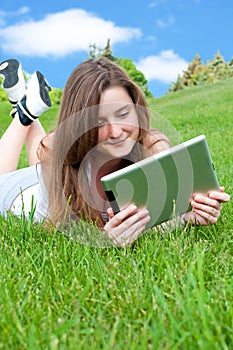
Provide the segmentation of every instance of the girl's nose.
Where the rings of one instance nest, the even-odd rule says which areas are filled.
[[[120,124],[118,123],[110,123],[109,126],[109,136],[112,138],[118,138],[120,137],[122,133],[122,129]]]

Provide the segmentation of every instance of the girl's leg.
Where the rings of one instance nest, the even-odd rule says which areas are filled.
[[[27,154],[29,166],[34,165],[39,162],[37,152],[39,144],[42,139],[46,134],[39,120],[35,120],[30,126],[24,126],[19,120],[17,114],[7,129],[0,140],[0,174],[16,170],[18,165],[18,162],[23,145],[26,143]]]
[[[30,127],[22,125],[17,116],[15,116],[8,128],[5,132],[0,140],[0,174],[16,170],[17,169],[19,157],[23,146],[29,132]]]
[[[46,134],[39,120],[35,120],[31,125],[29,129],[29,131],[26,138],[26,145],[28,161],[29,165],[34,165],[40,161],[38,158],[37,152],[40,142],[42,139]]]
[[[32,165],[38,162],[37,151],[41,139],[45,136],[45,132],[37,118],[52,105],[48,93],[51,89],[45,80],[43,75],[38,71],[33,74],[29,82],[25,94],[25,83],[21,66],[17,60],[11,59],[1,63],[0,68],[0,74],[4,76],[4,81],[3,86],[13,107],[17,107],[12,111],[11,115],[15,117],[3,136],[0,141],[0,173],[11,171],[17,168],[19,158],[24,142],[26,143],[29,165]]]

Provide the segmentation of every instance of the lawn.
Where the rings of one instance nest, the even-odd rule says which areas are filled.
[[[225,205],[220,219],[216,225],[205,227],[189,227],[182,231],[177,229],[163,234],[154,230],[146,231],[133,246],[124,249],[112,247],[100,248],[83,244],[78,240],[70,239],[53,229],[47,231],[42,225],[33,223],[32,219],[16,218],[11,215],[6,219],[0,218],[0,349],[169,349],[233,349],[233,209],[232,201]],[[220,183],[224,185],[227,192],[232,195],[233,153],[232,139],[233,135],[233,79],[224,82],[192,88],[149,101],[152,112],[152,126],[161,127],[168,133],[174,143],[202,134],[206,135]],[[5,102],[0,103],[1,118],[0,134],[10,121],[8,114],[11,105]],[[58,107],[53,107],[41,119],[47,131],[53,127]],[[20,160],[20,166],[26,165],[25,151]]]

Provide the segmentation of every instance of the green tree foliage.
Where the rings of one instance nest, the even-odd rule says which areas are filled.
[[[8,101],[7,95],[6,94],[3,88],[2,87],[2,80],[1,78],[0,84],[1,88],[0,86],[0,102],[4,101]]]
[[[233,76],[233,56],[229,63],[229,69],[230,71],[229,72],[230,76]]]
[[[230,67],[229,69],[229,64],[224,61],[224,57],[221,55],[219,51],[218,51],[213,59],[208,61],[207,64],[207,68],[209,69],[210,75],[213,79],[213,81],[218,80],[224,79],[228,77],[229,75]]]
[[[51,101],[53,105],[59,105],[61,101],[63,93],[63,90],[58,88],[52,88],[51,92],[49,93]]]
[[[191,86],[196,85],[204,81],[205,81],[205,68],[203,63],[202,62],[199,54],[196,54],[194,58],[189,64],[187,70],[183,71],[183,75],[178,75],[177,81],[175,82],[170,90],[171,91],[176,91],[188,86]]]
[[[182,81],[183,85],[188,86],[192,85],[196,85],[199,79],[200,79],[199,77],[201,76],[204,69],[204,66],[199,55],[197,53],[196,55],[192,61],[190,62],[186,71],[185,70],[183,74]]]
[[[153,96],[151,92],[148,89],[147,81],[145,77],[142,72],[138,70],[131,59],[120,58],[115,60],[115,62],[122,68],[126,71],[129,76],[141,89],[147,97],[151,97]]]
[[[148,90],[148,82],[142,72],[138,70],[131,59],[119,58],[113,56],[110,43],[110,39],[108,39],[106,47],[102,49],[93,44],[89,46],[89,57],[92,58],[98,58],[105,57],[113,61],[123,69],[124,69],[129,76],[141,89],[147,97],[153,97],[152,93]]]
[[[178,75],[176,82],[172,83],[172,85],[169,89],[169,92],[172,92],[183,89],[189,86],[192,86],[202,84],[206,82],[214,82],[217,80],[227,79],[229,77],[233,76],[233,57],[229,63],[225,62],[224,57],[218,51],[213,59],[207,61],[206,65],[202,62],[199,54],[196,54],[193,60],[189,64],[187,70],[183,71],[183,75]]]

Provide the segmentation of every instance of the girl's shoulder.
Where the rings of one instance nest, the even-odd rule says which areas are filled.
[[[146,135],[144,143],[145,147],[153,154],[155,154],[165,150],[171,147],[172,146],[170,141],[166,135],[159,130],[151,128],[152,129],[149,129]]]

